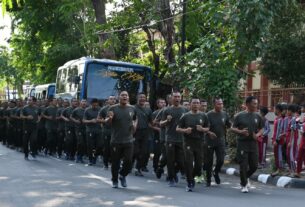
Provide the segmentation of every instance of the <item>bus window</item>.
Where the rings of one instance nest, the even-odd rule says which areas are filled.
[[[75,80],[78,76],[78,70],[77,66],[73,66],[75,67],[69,68],[68,73],[68,78],[69,92],[76,92],[77,90],[77,88],[78,84],[75,84]]]
[[[144,77],[144,71],[134,72],[133,69],[117,66],[108,66],[103,64],[97,63],[92,63],[88,65],[88,68],[86,82],[86,98],[91,99],[91,98],[106,99],[111,95],[117,96],[119,92],[125,90],[129,92],[130,101],[133,105],[136,99],[136,95],[140,92],[143,92],[144,86],[143,87]]]
[[[58,72],[56,82],[56,86],[58,93],[62,93],[64,88],[63,87],[62,80],[61,82],[62,78],[61,80],[62,72],[64,70],[58,70]]]

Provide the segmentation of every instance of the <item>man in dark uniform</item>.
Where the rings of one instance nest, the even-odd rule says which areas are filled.
[[[142,171],[141,171],[145,166],[145,160],[148,149],[148,143],[149,135],[151,124],[151,118],[152,112],[150,108],[145,107],[146,97],[147,96],[143,93],[139,93],[137,97],[137,103],[135,107],[137,113],[138,121],[137,128],[135,133],[134,154],[134,158],[136,162],[136,170],[135,175],[138,176],[143,176]]]
[[[25,159],[28,160],[29,151],[28,146],[30,141],[30,145],[31,155],[32,155],[34,159],[37,153],[37,128],[39,117],[39,110],[37,106],[36,105],[36,98],[31,96],[28,100],[28,105],[27,105],[22,109],[21,113],[21,117],[23,120],[23,150],[25,155]]]
[[[258,102],[257,98],[253,96],[246,97],[246,105],[247,109],[235,115],[234,120],[233,126],[231,130],[238,135],[237,142],[237,158],[239,162],[240,168],[241,192],[245,193],[249,192],[247,184],[248,184],[248,178],[257,170],[258,164],[258,153],[257,138],[262,135],[263,129],[263,121],[261,117],[257,112]]]
[[[46,123],[46,120],[42,115],[44,111],[48,106],[48,101],[46,100],[40,100],[39,103],[38,108],[39,106],[39,114],[40,118],[38,124],[38,130],[37,141],[37,145],[38,151],[40,151],[44,150],[44,154],[46,155],[46,148],[47,132],[45,127]]]
[[[15,136],[16,147],[20,149],[22,147],[23,125],[23,119],[22,121],[20,114],[21,116],[21,111],[23,107],[23,101],[20,99],[17,100],[17,105],[16,109],[14,113],[14,118],[16,123]]]
[[[72,99],[71,100],[71,106],[70,106],[63,110],[61,118],[65,121],[65,140],[66,158],[68,160],[74,160],[75,153],[76,149],[76,144],[75,127],[74,123],[70,120],[70,117],[73,111],[78,105],[78,100],[74,98]]]
[[[207,148],[206,147],[207,152],[206,153],[207,156],[205,166],[206,164],[207,180],[207,186],[211,186],[212,166],[213,168],[214,152],[216,155],[216,164],[213,173],[213,175],[217,184],[220,184],[221,180],[220,181],[219,173],[224,162],[225,150],[225,141],[226,129],[231,127],[230,119],[227,113],[223,109],[223,102],[221,98],[214,98],[214,109],[208,112],[207,114],[210,124],[210,130],[205,137],[205,141]]]
[[[64,101],[60,98],[59,100],[58,98],[58,108],[56,118],[58,123],[57,128],[57,142],[56,140],[57,148],[57,154],[58,158],[61,158],[63,149],[64,148],[65,130],[65,122],[62,118],[62,112],[69,106],[69,102],[66,98]]]
[[[86,132],[87,148],[89,160],[89,165],[91,165],[96,164],[96,160],[99,155],[102,155],[102,145],[103,147],[102,138],[101,127],[97,120],[99,112],[100,109],[99,104],[97,99],[92,99],[91,102],[91,106],[86,109],[84,113],[83,119],[83,123],[86,124]]]
[[[53,98],[49,100],[49,105],[44,111],[42,114],[42,117],[46,120],[45,123],[46,123],[45,127],[47,131],[47,139],[45,152],[46,156],[49,152],[49,155],[53,155],[56,151],[56,147],[57,129],[57,122],[56,118],[57,112],[57,99],[55,98]]]
[[[204,134],[209,130],[209,122],[207,117],[205,113],[201,113],[199,110],[200,104],[200,98],[192,98],[190,104],[191,102],[191,111],[185,114],[181,117],[178,125],[176,129],[178,133],[179,132],[184,134],[184,145],[185,163],[185,167],[187,179],[187,184],[186,191],[192,191],[195,185],[194,176],[201,176],[201,172],[203,160],[202,155],[202,144],[203,140],[202,138]]]
[[[174,187],[178,180],[177,171],[180,170],[181,174],[184,173],[184,162],[183,139],[183,134],[176,132],[176,128],[180,119],[183,114],[188,111],[180,104],[181,100],[181,96],[180,92],[173,92],[172,97],[173,101],[173,105],[165,110],[163,114],[162,121],[160,122],[161,126],[166,126],[166,144],[167,164],[169,183],[169,187]]]
[[[159,123],[156,118],[160,114],[162,110],[166,105],[165,100],[160,98],[157,101],[157,105],[158,109],[152,113],[153,126],[152,126],[154,131],[153,132],[153,141],[154,139],[153,146],[153,155],[154,153],[153,161],[153,165],[154,171],[156,174],[158,170],[158,166],[162,150],[162,145],[160,137],[161,129]]]
[[[4,134],[5,128],[5,124],[6,126],[4,116],[4,106],[5,102],[1,102],[0,111],[0,141],[4,141],[5,133]]]
[[[6,145],[7,141],[7,135],[6,131],[7,127],[7,112],[8,104],[7,102],[3,102],[2,107],[2,116],[0,121],[1,121],[1,136],[3,145]]]
[[[122,187],[127,187],[126,177],[130,172],[132,168],[132,163],[134,140],[133,135],[136,129],[137,125],[137,115],[134,106],[129,105],[129,96],[127,91],[121,91],[119,98],[119,104],[114,105],[109,108],[108,116],[105,120],[112,124],[111,131],[111,159],[112,163],[111,170],[112,176],[113,188],[118,188],[118,178],[120,181]],[[120,169],[121,162],[122,158],[122,165]]]
[[[115,96],[109,96],[106,106],[103,107],[99,112],[98,120],[102,125],[102,135],[104,144],[103,147],[103,158],[104,168],[107,169],[108,169],[108,165],[110,161],[111,153],[110,145],[111,135],[111,125],[104,120],[106,120],[109,108],[116,103],[116,101]]]
[[[172,105],[172,97],[170,93],[167,97],[167,100],[168,106],[163,108],[156,116],[156,117],[153,121],[154,123],[159,125],[160,127],[160,138],[161,150],[161,154],[158,165],[158,168],[156,172],[156,176],[159,180],[164,172],[164,168],[167,164],[166,145],[166,129],[164,125],[163,127],[160,123],[162,119],[164,111],[169,107]],[[167,175],[167,179],[168,181],[168,177]]]
[[[16,115],[17,107],[17,100],[13,99],[15,100],[10,101],[13,103],[14,107],[10,109],[9,113],[9,117],[10,133],[10,138],[9,136],[10,143],[10,147],[14,150],[17,144],[17,119]]]
[[[77,151],[77,157],[76,162],[79,163],[84,163],[83,158],[84,154],[85,156],[86,144],[86,128],[84,123],[82,122],[86,107],[87,107],[87,102],[84,98],[80,103],[80,106],[73,110],[72,114],[70,118],[74,123],[75,125],[76,143],[77,143],[76,147]]]

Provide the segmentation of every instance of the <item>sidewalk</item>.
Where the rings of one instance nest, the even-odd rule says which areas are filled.
[[[273,156],[273,152],[269,149],[267,153],[267,162],[266,167],[257,170],[254,175],[253,175],[249,178],[253,181],[259,182],[265,184],[272,185],[277,187],[298,188],[305,189],[305,173],[303,170],[302,174],[302,178],[294,178],[287,176],[277,176],[273,177],[271,176],[272,170],[271,163],[271,159]],[[229,161],[225,159],[225,163],[221,171],[221,173],[223,173],[229,175],[239,176],[239,165],[234,163],[229,163]]]

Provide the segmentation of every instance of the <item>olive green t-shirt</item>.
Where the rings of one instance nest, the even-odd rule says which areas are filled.
[[[204,136],[204,132],[201,132],[197,130],[197,125],[201,125],[204,129],[205,128],[209,127],[209,123],[208,118],[205,113],[203,113],[199,112],[195,114],[190,111],[190,112],[185,113],[180,119],[178,126],[181,128],[185,129],[190,127],[192,130],[191,134],[184,134],[184,138],[187,139],[198,139],[202,140],[203,136]]]
[[[58,121],[57,119],[58,126],[58,130],[61,131],[65,129],[65,121],[61,119],[59,119]],[[61,107],[59,107],[57,111],[57,116],[58,118],[62,115],[62,111],[63,112],[65,108]]]
[[[70,117],[72,113],[75,108],[74,108],[70,106],[70,107],[65,108],[62,113],[62,117],[63,115],[64,117],[69,119],[69,121],[65,121],[65,129],[67,130],[75,127],[74,124],[70,119]]]
[[[50,129],[54,130],[57,129],[57,122],[56,117],[57,111],[57,107],[50,106],[46,108],[43,113],[46,116],[51,116],[52,118],[52,120],[46,119],[45,124],[46,129]]]
[[[213,110],[207,113],[207,116],[209,120],[210,126],[210,131],[216,134],[217,137],[215,138],[211,138],[208,134],[207,136],[206,134],[205,141],[207,145],[212,146],[225,145],[225,141],[226,129],[231,127],[231,124],[230,119],[228,115],[225,111],[217,112]]]
[[[172,117],[171,121],[167,123],[166,128],[166,141],[175,142],[183,142],[183,134],[177,132],[176,130],[177,124],[178,126],[179,121],[183,114],[187,112],[187,111],[188,110],[181,106],[182,107],[176,107],[172,106],[165,109],[162,116],[162,120],[166,120],[168,115],[171,115]]]
[[[257,142],[253,137],[253,133],[257,133],[260,129],[262,129],[264,125],[261,116],[257,113],[252,113],[245,111],[243,111],[234,116],[234,121],[233,126],[234,128],[238,128],[239,130],[247,128],[249,132],[249,136],[245,136],[238,134],[237,141],[237,148],[244,151],[253,152],[257,151]]]
[[[29,116],[29,115],[33,116],[33,118],[32,120],[24,119],[23,122],[24,129],[36,129],[37,125],[38,118],[39,114],[39,108],[38,108],[34,106],[30,106],[28,105],[26,106],[22,109],[21,114],[25,116]]]
[[[146,107],[142,107],[138,105],[135,105],[135,108],[137,113],[138,121],[137,130],[146,129],[150,128],[149,127],[149,123],[151,122],[152,118],[152,113],[151,109]]]
[[[85,111],[84,113],[84,117],[82,117],[86,120],[89,120],[96,119],[98,116],[100,109],[99,107],[97,108],[88,107]],[[100,123],[87,123],[86,126],[86,131],[90,132],[95,131],[99,131],[101,130],[101,126]]]
[[[137,119],[137,114],[135,109],[134,106],[129,105],[123,106],[122,106],[118,104],[111,106],[108,111],[112,111],[114,115],[112,120],[111,135],[111,143],[118,143],[120,144],[133,142],[134,138],[133,137],[133,121]]]
[[[84,109],[80,107],[77,108],[72,111],[71,117],[81,122],[80,124],[74,122],[75,127],[76,129],[82,131],[80,130],[85,130],[85,126],[82,122],[83,117],[84,115],[85,109]]]
[[[160,126],[160,131],[159,135],[160,139],[161,142],[165,142],[166,136],[166,128],[164,126]],[[155,119],[160,122],[162,119],[163,114],[166,108],[165,106],[164,108],[159,110],[159,111],[155,116],[155,118],[151,118],[154,120]]]
[[[109,107],[110,109],[110,105],[107,105],[102,108],[101,109],[99,112],[99,117],[105,119],[107,118]],[[109,123],[105,123],[104,125],[103,123],[103,134],[107,136],[111,135],[111,125]]]

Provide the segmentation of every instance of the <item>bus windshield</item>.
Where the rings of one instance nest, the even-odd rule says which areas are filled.
[[[144,86],[145,80],[145,72],[144,68],[142,69],[135,68],[117,65],[108,65],[101,63],[89,63],[87,69],[85,90],[86,97],[87,99],[96,98],[103,100],[107,99],[111,95],[117,96],[119,92],[125,90],[129,92],[130,100],[131,103],[134,102],[137,94],[144,91],[146,86]]]
[[[55,85],[52,85],[48,87],[48,98],[52,98],[56,96],[54,96],[55,94]]]

